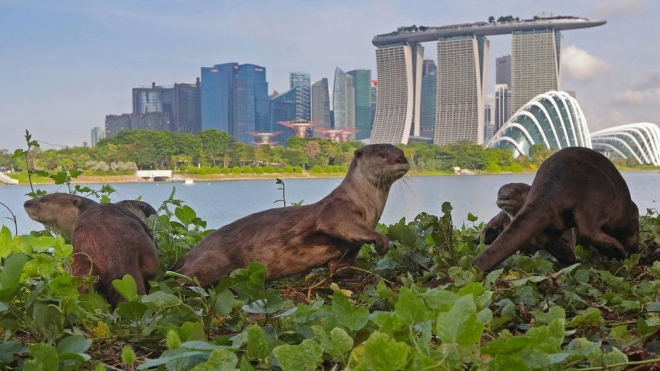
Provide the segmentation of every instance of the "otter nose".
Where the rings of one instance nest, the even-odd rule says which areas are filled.
[[[408,161],[405,156],[401,156],[397,158],[396,162],[400,164],[408,163]]]
[[[24,202],[24,207],[28,207],[32,204],[32,200],[28,200]]]

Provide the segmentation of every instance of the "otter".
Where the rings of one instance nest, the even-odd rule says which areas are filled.
[[[146,202],[138,200],[123,200],[114,204],[121,207],[122,207],[132,212],[139,218],[144,221],[150,217],[157,214],[157,210],[150,205]]]
[[[497,238],[516,216],[526,202],[531,186],[524,183],[509,183],[504,185],[499,189],[496,204],[502,211],[495,216],[487,223],[482,232],[483,240],[484,244],[489,245]],[[575,228],[571,228],[562,234],[558,244],[554,244],[550,246],[543,246],[533,239],[521,247],[520,251],[529,254],[533,254],[540,250],[547,250],[561,265],[569,265],[576,262],[576,257],[574,251],[576,241]],[[480,238],[478,237],[473,240],[474,244],[479,244]]]
[[[101,204],[81,196],[59,193],[54,193],[26,201],[23,206],[31,218],[59,231],[71,235],[73,248],[71,271],[72,276],[99,276],[99,281],[95,286],[97,291],[106,295],[110,303],[114,306],[123,299],[112,286],[112,280],[121,278],[126,274],[132,275],[136,282],[138,294],[144,295],[146,291],[146,283],[156,276],[160,265],[156,248],[150,230],[137,215],[121,205],[113,204]],[[78,291],[83,293],[88,291],[88,287],[80,286]]]
[[[542,163],[532,184],[525,204],[508,226],[493,242],[489,247],[472,260],[472,264],[487,272],[521,248],[533,238],[544,247],[562,249],[560,238],[565,231],[574,228],[581,241],[591,245],[607,257],[620,259],[638,251],[639,239],[639,217],[638,208],[632,200],[626,182],[610,160],[603,155],[591,149],[580,147],[569,147],[556,152]]]
[[[383,255],[389,250],[389,241],[386,236],[374,231],[385,206],[390,188],[395,181],[405,175],[410,166],[402,150],[390,144],[374,144],[364,146],[354,151],[354,157],[343,182],[327,196],[316,203],[297,207],[285,207],[266,210],[249,215],[227,225],[206,236],[199,245],[188,252],[175,265],[173,270],[188,277],[196,277],[202,287],[208,287],[218,282],[220,276],[228,274],[238,268],[247,267],[250,262],[258,262],[266,266],[266,280],[274,280],[301,273],[313,268],[327,265],[330,274],[336,277],[350,275],[347,271],[339,272],[343,268],[353,266],[362,244],[373,243],[378,254]]]

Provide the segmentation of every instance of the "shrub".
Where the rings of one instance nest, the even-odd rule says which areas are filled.
[[[293,173],[302,173],[302,167],[300,166],[297,166],[293,167]]]
[[[293,167],[290,165],[285,165],[283,169],[283,172],[286,173],[293,173],[294,171],[293,172]]]
[[[268,165],[268,166],[263,167],[263,172],[266,173],[274,173],[274,168],[272,166]]]
[[[231,172],[234,174],[241,174],[241,168],[237,166],[236,166],[232,168]]]
[[[263,167],[259,166],[258,166],[254,168],[254,173],[257,174],[263,174],[264,172],[264,171]]]
[[[323,173],[324,172],[323,168],[320,167],[322,166],[316,165],[312,167],[311,172],[315,174]]]
[[[242,173],[247,174],[254,173],[254,169],[250,166],[246,166],[248,165],[244,166],[243,166],[241,170],[242,170]]]
[[[220,169],[220,173],[225,175],[230,174],[230,169],[226,167],[224,167]]]

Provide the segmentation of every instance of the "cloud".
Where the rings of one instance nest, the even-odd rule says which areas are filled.
[[[649,105],[660,104],[660,69],[656,69],[645,76],[640,83],[636,84],[630,88],[616,94],[615,100],[619,103],[634,105]]]
[[[603,0],[593,7],[590,13],[591,17],[599,19],[606,19],[619,18],[641,14],[643,14],[646,10],[646,5],[644,0]]]
[[[579,80],[587,80],[592,79],[600,74],[608,72],[612,69],[611,65],[605,61],[598,58],[575,46],[568,46],[562,50],[562,75],[568,79]]]

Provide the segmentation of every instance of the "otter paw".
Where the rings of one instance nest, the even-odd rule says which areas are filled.
[[[381,234],[378,234],[378,237],[374,242],[375,249],[378,254],[382,256],[386,254],[389,250],[389,239],[385,236]]]

